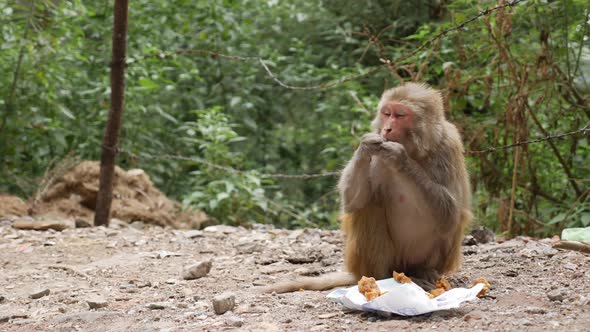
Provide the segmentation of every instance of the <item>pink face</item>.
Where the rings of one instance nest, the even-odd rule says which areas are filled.
[[[400,103],[394,102],[384,104],[380,111],[380,115],[379,115],[382,125],[381,134],[386,140],[396,142],[403,143],[407,130],[413,126],[414,117],[414,113],[411,108]]]

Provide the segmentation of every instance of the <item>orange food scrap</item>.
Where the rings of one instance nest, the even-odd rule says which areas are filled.
[[[403,273],[397,273],[395,270],[393,273],[393,278],[397,281],[401,283],[412,283],[412,280]]]
[[[377,297],[381,296],[382,294],[376,282],[375,278],[371,277],[366,277],[364,276],[359,280],[358,285],[358,289],[360,293],[364,294],[368,301],[370,301]]]
[[[484,285],[484,286],[481,291],[477,294],[478,297],[482,297],[485,296],[486,293],[491,287],[490,283],[489,283],[485,277],[480,277],[474,281],[472,286],[474,286],[479,283],[483,283]]]
[[[445,278],[441,277],[436,283],[435,288],[441,288],[445,290],[446,291],[450,290],[452,288],[450,284]]]
[[[437,297],[446,292],[447,291],[443,288],[438,288],[431,290],[430,293],[432,295],[432,299],[433,298]]]

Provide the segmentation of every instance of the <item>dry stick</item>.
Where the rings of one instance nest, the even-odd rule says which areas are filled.
[[[572,186],[577,196],[580,196],[582,192],[575,181],[573,175],[566,162],[561,155],[559,151],[553,141],[548,140],[547,142],[554,153],[565,172],[568,177],[568,180]],[[531,108],[527,101],[525,102],[525,106],[540,131],[546,136],[548,136],[548,133],[542,125]]]
[[[582,252],[590,254],[590,244],[584,242],[574,241],[564,241],[563,240],[556,242],[553,246],[553,248],[562,249],[573,250]]]
[[[112,191],[117,144],[122,121],[122,115],[124,108],[125,72],[126,42],[128,14],[128,0],[115,0],[113,32],[112,43],[113,55],[111,66],[111,106],[103,140],[103,145],[101,157],[99,190],[96,203],[94,225],[108,225],[112,199]]]

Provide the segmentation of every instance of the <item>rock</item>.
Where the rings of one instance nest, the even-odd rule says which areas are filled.
[[[320,319],[327,319],[339,316],[341,314],[337,312],[333,312],[333,313],[322,314],[317,317]]]
[[[134,229],[141,230],[142,230],[146,227],[145,226],[144,222],[140,221],[134,221],[128,226]]]
[[[108,302],[104,299],[100,297],[95,297],[97,298],[94,298],[87,300],[87,303],[90,309],[97,309],[102,308],[108,306]]]
[[[226,319],[226,323],[231,326],[236,327],[242,327],[244,323],[244,319],[236,316],[231,316]]]
[[[5,298],[4,296],[0,295],[0,303],[4,302]]]
[[[12,226],[17,229],[32,230],[47,230],[52,229],[58,231],[62,231],[69,228],[75,228],[75,221],[72,219],[57,219],[46,217],[42,217],[38,219],[34,219],[29,217],[30,218],[22,218],[15,221]]]
[[[518,272],[513,270],[506,270],[508,271],[504,271],[502,274],[509,277],[516,277],[518,276]]]
[[[232,226],[222,225],[217,225],[213,226],[209,226],[203,229],[203,232],[208,233],[218,233],[229,234],[237,232],[237,228]]]
[[[45,241],[43,244],[43,246],[55,246],[56,244],[56,242],[52,241]]]
[[[174,279],[167,279],[166,282],[168,284],[172,284],[170,285],[176,284],[176,280]]]
[[[129,226],[127,222],[121,220],[116,218],[111,218],[109,224],[109,228],[116,228],[114,229],[126,228]]]
[[[465,321],[480,320],[482,319],[484,315],[483,314],[481,311],[473,311],[463,316],[463,320]]]
[[[146,306],[148,309],[155,310],[161,310],[170,307],[170,305],[166,302],[159,302],[155,303],[150,303],[146,304]]]
[[[557,290],[554,290],[547,293],[547,297],[552,301],[563,301],[564,299],[564,294],[565,292],[561,289]]]
[[[183,232],[183,233],[186,238],[194,239],[193,238],[203,237],[204,234],[203,231],[199,230],[190,230]]]
[[[82,219],[76,219],[75,222],[75,227],[78,228],[88,228],[93,226],[92,223],[86,220]]]
[[[159,252],[158,252],[155,258],[162,259],[168,257],[176,257],[184,255],[181,253],[172,252],[164,250],[163,250]]]
[[[233,309],[235,305],[235,295],[231,293],[224,293],[222,294],[214,297],[212,301],[214,310],[216,314],[222,314]]]
[[[576,271],[577,269],[577,265],[570,262],[569,262],[564,265],[565,270],[566,269],[572,271]]]
[[[182,278],[185,280],[190,280],[197,279],[203,277],[209,273],[211,269],[212,265],[212,261],[205,261],[203,262],[199,262],[195,264],[189,266],[184,269],[182,273]]]
[[[495,236],[494,232],[487,228],[482,226],[479,226],[471,232],[471,236],[473,237],[477,244],[485,244],[491,242],[495,242]]]
[[[477,245],[477,242],[474,237],[470,235],[466,235],[463,240],[462,245],[465,246],[470,246]]]
[[[545,308],[537,307],[526,307],[524,311],[529,314],[543,314],[547,313],[547,310]]]
[[[31,294],[30,293],[29,298],[33,299],[37,299],[41,298],[50,294],[50,290],[49,289],[46,289],[39,291]]]

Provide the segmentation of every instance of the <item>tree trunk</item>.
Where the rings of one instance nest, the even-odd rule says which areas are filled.
[[[117,146],[119,134],[122,122],[122,115],[124,108],[125,68],[126,46],[127,23],[128,15],[128,0],[115,0],[114,11],[114,19],[112,45],[111,82],[111,106],[103,140],[101,159],[99,192],[97,198],[94,223],[95,226],[103,225],[108,226],[111,207],[112,197],[113,178],[114,172],[116,155],[118,151]]]

